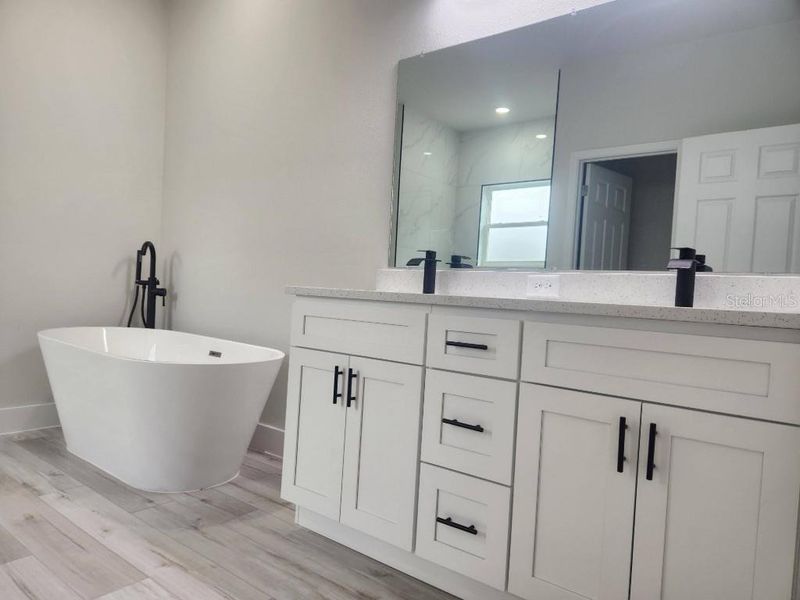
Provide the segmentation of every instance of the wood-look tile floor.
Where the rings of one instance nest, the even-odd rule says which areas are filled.
[[[0,437],[0,600],[322,600],[447,600],[453,597],[294,524],[294,509],[279,498],[281,463],[256,453],[248,453],[238,478],[221,487],[189,494],[152,494],[135,490],[67,452],[59,429],[53,429]]]

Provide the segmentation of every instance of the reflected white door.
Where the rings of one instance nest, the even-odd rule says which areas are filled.
[[[628,252],[631,211],[632,179],[626,176],[595,164],[590,163],[586,166],[582,222],[580,264],[580,269],[611,270],[626,270],[628,263]]]
[[[675,209],[675,225],[673,233],[673,246],[691,246],[706,255],[708,263],[718,272],[800,272],[800,211],[797,206],[800,193],[800,124],[688,138],[682,141]]]
[[[647,404],[643,406],[631,592],[630,598],[638,600],[755,600],[787,600],[791,597],[800,489],[800,429],[795,427]],[[647,479],[650,456],[653,466],[651,479]],[[654,436],[650,434],[651,423],[655,426]]]

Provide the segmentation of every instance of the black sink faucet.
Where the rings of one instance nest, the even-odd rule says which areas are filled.
[[[424,294],[435,294],[436,270],[436,264],[441,261],[436,259],[436,251],[432,250],[418,250],[425,253],[425,257],[413,258],[407,262],[407,266],[418,266],[424,262],[423,289]]]
[[[694,248],[686,247],[672,248],[679,251],[679,256],[669,260],[667,267],[668,269],[677,271],[677,276],[675,298],[675,306],[680,307],[693,307],[696,274],[698,271],[703,272],[708,272],[713,271],[711,267],[705,264],[705,255],[698,255]]]
[[[467,261],[472,259],[468,256],[456,255],[451,255],[451,261],[447,264],[453,269],[470,269],[474,266],[470,264],[462,261],[468,260]]]
[[[145,309],[143,319],[145,328],[155,329],[156,317],[156,297],[162,297],[162,306],[164,306],[167,289],[158,287],[160,282],[156,277],[156,251],[153,243],[147,240],[137,252],[136,277],[136,285],[142,286],[146,292],[142,301]],[[142,280],[142,259],[149,252],[150,258],[150,266],[148,279]]]

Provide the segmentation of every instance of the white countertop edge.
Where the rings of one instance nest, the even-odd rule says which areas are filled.
[[[800,329],[800,313],[702,308],[690,308],[666,306],[579,302],[554,299],[524,298],[511,298],[414,293],[303,286],[287,286],[285,290],[287,294],[298,296],[317,297],[450,306],[586,315],[689,322],[789,329]]]

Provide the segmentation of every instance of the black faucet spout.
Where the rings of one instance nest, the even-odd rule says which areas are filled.
[[[136,277],[138,285],[144,285],[148,283],[148,281],[155,278],[156,266],[156,252],[154,244],[150,241],[145,241],[142,245],[141,249],[137,252],[137,264]],[[149,280],[142,280],[142,260],[144,256],[148,254],[149,253],[150,259]]]

